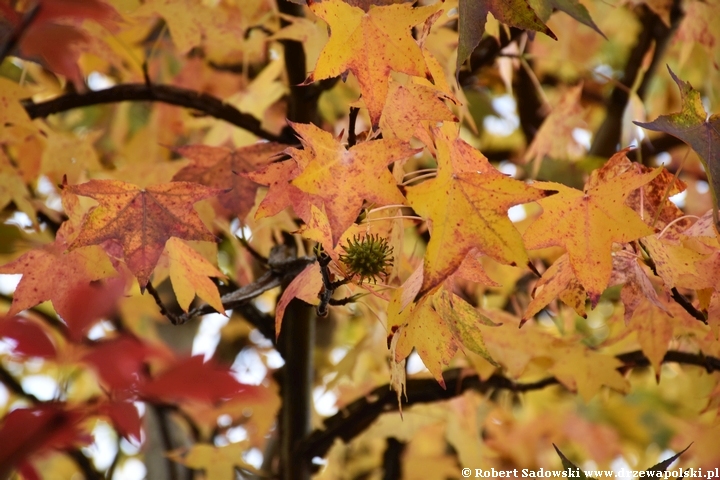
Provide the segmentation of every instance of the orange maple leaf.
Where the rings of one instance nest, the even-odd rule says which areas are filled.
[[[193,145],[181,147],[175,150],[179,154],[192,160],[193,164],[187,166],[181,170],[173,177],[173,181],[192,181],[208,186],[228,190],[218,195],[217,200],[222,209],[243,219],[254,205],[258,184],[239,174],[250,172],[263,165],[269,163],[271,157],[285,149],[286,145],[275,143],[259,143],[254,145],[232,150],[226,148],[201,145]]]
[[[289,148],[286,152],[300,164],[306,165],[302,172],[292,180],[292,184],[304,192],[314,196],[317,208],[324,206],[331,228],[334,244],[357,217],[360,212],[365,199],[380,205],[401,204],[406,201],[397,186],[396,180],[386,167],[393,162],[409,157],[419,151],[403,141],[386,139],[364,142],[347,149],[329,133],[311,124],[291,124],[300,136],[304,149]]]
[[[98,246],[91,246],[80,248],[64,253],[68,245],[66,241],[68,227],[66,222],[60,229],[54,242],[29,251],[14,261],[0,267],[0,274],[23,274],[15,292],[8,315],[12,315],[46,301],[51,301],[57,314],[66,321],[74,338],[79,338],[92,321],[97,320],[102,313],[82,310],[87,304],[81,306],[76,305],[79,292],[90,288],[92,282],[118,275],[106,253]],[[121,278],[118,284],[112,286],[111,290],[117,290],[121,295],[125,285]],[[99,286],[92,295],[99,296],[103,287]],[[105,310],[112,310],[112,306],[105,305]]]
[[[437,121],[447,121],[458,122],[443,100],[456,101],[452,98],[435,89],[412,82],[405,84],[391,80],[390,89],[380,122],[384,138],[397,138],[408,141],[414,136],[421,139],[429,134],[416,133],[416,129],[422,129],[422,125],[432,121],[433,126]]]
[[[63,187],[68,192],[76,195],[91,197],[101,204],[92,208],[86,216],[78,236],[69,246],[70,250],[89,245],[97,245],[113,239],[122,245],[124,258],[130,271],[135,275],[142,289],[146,286],[168,239],[175,236],[186,240],[216,241],[216,237],[206,228],[192,205],[200,200],[217,195],[226,191],[187,182],[174,182],[152,186],[142,189],[135,185],[113,180],[92,180],[83,184]]]
[[[572,268],[577,278],[588,293],[593,307],[597,304],[600,296],[609,283],[612,267],[612,242],[628,242],[652,234],[653,230],[631,209],[623,203],[632,191],[646,184],[659,175],[662,169],[657,169],[648,173],[628,172],[613,178],[609,181],[581,191],[554,182],[537,182],[533,185],[538,188],[557,190],[559,194],[538,201],[543,208],[543,214],[527,228],[523,236],[526,248],[536,249],[559,245],[567,251]]]
[[[320,55],[314,71],[304,83],[307,84],[317,80],[344,75],[349,69],[357,78],[373,125],[378,125],[388,91],[388,76],[391,70],[417,76],[431,78],[421,50],[411,35],[411,28],[422,22],[439,9],[440,2],[431,6],[415,8],[407,4],[400,4],[370,8],[367,13],[360,8],[351,6],[340,0],[326,0],[321,3],[309,2],[312,12],[327,22],[331,30],[330,38]]]
[[[538,190],[519,181],[509,178],[495,169],[481,153],[449,131],[455,128],[433,129],[437,151],[438,177],[407,189],[408,200],[417,213],[429,219],[431,226],[431,237],[424,258],[424,277],[418,298],[443,281],[457,269],[471,249],[476,248],[481,252],[504,264],[524,265],[529,261],[520,234],[507,216],[507,210],[512,206],[537,200],[551,194],[551,192]]]

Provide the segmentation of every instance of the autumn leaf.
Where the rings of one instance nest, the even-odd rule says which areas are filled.
[[[0,274],[19,273],[24,274],[15,290],[9,316],[49,300],[60,317],[66,321],[74,338],[80,338],[94,321],[111,312],[117,299],[124,291],[124,280],[119,277],[111,283],[90,285],[91,283],[117,275],[116,271],[106,253],[98,246],[88,246],[65,252],[68,246],[63,227],[54,242],[27,252],[16,260],[0,267]],[[97,295],[102,298],[99,305],[89,298],[79,303],[79,297],[83,294]]]
[[[243,442],[221,446],[199,443],[194,445],[185,451],[175,451],[170,453],[169,457],[175,461],[195,470],[205,470],[206,478],[222,480],[224,479],[231,480],[237,479],[236,467],[252,472],[257,473],[257,470],[251,465],[245,462],[242,455],[249,447]]]
[[[459,0],[459,15],[458,26],[459,40],[456,70],[459,71],[462,65],[479,43],[484,33],[488,12],[499,21],[513,27],[544,33],[553,39],[558,40],[555,35],[538,16],[526,0],[511,0],[507,2],[495,0],[484,1],[466,0]]]
[[[549,182],[537,182],[533,184],[536,188],[559,191],[557,195],[539,200],[544,213],[528,227],[523,236],[526,248],[537,249],[552,246],[561,246],[567,251],[573,271],[581,284],[587,291],[594,308],[601,294],[608,284],[612,269],[612,243],[630,241],[652,234],[652,230],[628,207],[624,205],[625,200],[632,191],[644,185],[660,174],[661,168],[644,174],[629,172],[616,177],[606,183],[581,191],[560,184]]]
[[[720,162],[717,157],[717,153],[720,148],[720,115],[713,115],[709,117],[703,105],[701,94],[693,88],[691,84],[678,78],[668,66],[668,71],[680,90],[682,105],[681,111],[673,114],[661,116],[649,123],[633,122],[637,125],[649,130],[665,132],[678,138],[689,145],[699,155],[705,170],[712,195],[714,218],[716,229],[720,232],[720,215],[718,211],[718,197],[720,193]]]
[[[686,184],[670,171],[663,169],[659,175],[646,184],[630,193],[624,203],[632,209],[651,227],[663,230],[663,235],[668,236],[676,234],[686,229],[692,224],[692,220],[674,203],[669,198],[686,190]],[[626,154],[634,149],[628,147],[617,152],[600,168],[592,172],[584,187],[591,188],[607,182],[613,178],[628,172],[634,172],[639,174],[648,173],[655,170],[640,163],[630,161]],[[667,225],[672,225],[666,230]]]
[[[563,95],[559,103],[545,119],[526,152],[524,157],[525,161],[534,161],[534,171],[536,176],[543,158],[548,156],[554,159],[573,159],[579,157],[583,150],[571,136],[574,129],[585,126],[582,118],[583,110],[580,101],[583,88],[582,84],[572,88]]]
[[[270,162],[272,157],[285,149],[285,145],[274,143],[259,143],[254,145],[233,150],[221,147],[214,147],[203,145],[192,145],[178,148],[174,150],[181,155],[192,160],[192,164],[182,169],[173,177],[173,181],[186,181],[226,190],[217,196],[217,201],[222,209],[243,220],[254,204],[258,184],[239,174],[250,172]]]
[[[458,349],[465,348],[484,357],[489,361],[493,361],[484,344],[481,333],[477,328],[477,324],[494,325],[492,321],[482,316],[463,300],[443,288],[434,294],[423,297],[417,304],[413,304],[401,311],[401,296],[399,291],[394,295],[388,308],[388,324],[395,330],[393,342],[395,349],[394,362],[399,363],[406,359],[414,347],[426,366],[441,386],[445,389],[445,383],[442,374],[443,368],[449,364]]]
[[[89,0],[81,2],[70,0],[40,0],[39,5],[39,10],[20,41],[20,51],[25,58],[39,59],[51,70],[67,77],[73,81],[77,87],[83,88],[83,75],[78,65],[78,61],[83,47],[90,42],[90,38],[86,31],[75,26],[66,24],[69,19],[81,24],[85,20],[94,20],[111,29],[120,17],[115,9],[105,2],[98,0]],[[14,11],[15,15],[8,16],[17,24],[21,21],[21,15]],[[3,13],[9,13],[8,9],[3,9]]]
[[[306,165],[300,174],[292,180],[292,184],[304,192],[317,198],[324,208],[331,226],[334,244],[339,239],[341,234],[354,222],[361,210],[364,200],[368,200],[378,205],[403,204],[405,200],[397,186],[395,179],[386,167],[393,162],[411,156],[419,151],[401,140],[379,140],[363,142],[352,147],[348,150],[330,134],[311,124],[292,124],[294,128],[300,136],[304,149],[290,148],[286,152],[300,164]]]
[[[319,294],[323,285],[320,271],[320,267],[316,261],[315,263],[309,265],[296,277],[293,280],[284,291],[276,306],[275,321],[275,329],[276,339],[280,335],[283,317],[286,309],[288,305],[294,298],[298,298],[312,305],[317,305],[319,301]]]
[[[221,314],[225,312],[217,286],[207,277],[225,278],[225,275],[200,254],[182,240],[176,237],[172,237],[167,242],[163,253],[167,258],[170,280],[178,302],[183,311],[187,312],[191,303],[196,295],[206,302]]]
[[[664,357],[668,350],[670,341],[673,335],[673,319],[661,303],[659,307],[654,301],[640,299],[637,306],[632,313],[632,318],[630,321],[630,328],[637,333],[638,340],[644,354],[649,360],[655,371],[656,379],[660,378],[661,365]],[[626,293],[624,287],[622,293]]]
[[[32,220],[34,225],[37,221],[35,209],[30,201],[29,193],[24,181],[20,175],[10,162],[4,152],[0,149],[0,212],[11,202],[14,202],[18,209],[25,214]]]
[[[10,339],[14,345],[12,348],[13,353],[17,355],[50,358],[55,357],[56,353],[55,345],[44,329],[34,321],[20,316],[4,317],[0,317],[0,338],[5,339]]]
[[[603,386],[607,386],[617,391],[622,392],[627,391],[628,383],[616,369],[623,364],[617,358],[590,350],[583,346],[569,346],[553,349],[554,365],[548,370],[564,385],[571,391],[576,391],[587,402],[592,399]]]
[[[241,175],[261,185],[269,186],[265,196],[258,206],[255,215],[257,220],[275,215],[287,207],[292,207],[296,215],[306,222],[310,222],[312,204],[321,203],[320,199],[301,190],[290,182],[297,177],[311,160],[303,157],[277,163],[273,163],[253,172]]]
[[[13,410],[6,415],[0,428],[0,476],[7,478],[20,463],[25,462],[32,456],[54,449],[65,449],[80,445],[84,445],[92,442],[92,437],[85,432],[82,423],[87,416],[82,407],[75,409],[68,409],[60,403],[49,402],[28,407],[20,407]]]
[[[422,140],[422,134],[416,134],[417,128],[422,128],[420,124],[430,121],[434,124],[440,121],[447,121],[456,122],[457,118],[452,113],[443,100],[454,101],[453,99],[432,88],[412,82],[405,84],[391,80],[389,90],[380,123],[384,138],[397,138],[408,142],[414,135]]]
[[[351,6],[340,0],[328,0],[321,2],[310,2],[312,12],[327,22],[331,31],[330,39],[321,53],[313,72],[304,83],[308,84],[320,80],[345,74],[349,70],[357,77],[373,125],[378,125],[388,91],[388,75],[393,71],[421,77],[430,76],[421,50],[411,35],[411,28],[422,22],[436,11],[440,3],[430,6],[414,8],[407,4],[389,5],[372,8],[366,13],[360,8]],[[346,48],[351,44],[354,48]]]
[[[173,402],[191,400],[210,403],[243,395],[255,396],[260,387],[238,383],[229,368],[218,365],[214,360],[204,361],[202,355],[177,360],[174,364],[143,384],[139,386],[138,390],[141,395],[151,400]]]
[[[70,250],[89,245],[99,245],[109,240],[115,240],[122,246],[124,257],[129,269],[136,277],[142,289],[144,289],[168,239],[172,236],[188,240],[216,241],[215,237],[203,224],[193,207],[194,202],[220,194],[225,191],[186,182],[176,182],[151,186],[144,189],[124,182],[109,180],[93,180],[83,184],[63,187],[68,192],[76,195],[91,197],[101,204],[92,208],[85,219],[80,233],[70,246]]]
[[[587,318],[585,305],[587,298],[587,294],[584,288],[578,281],[571,267],[568,255],[564,254],[554,262],[544,273],[533,289],[532,298],[526,309],[521,322],[523,324],[543,309],[556,298],[560,298],[564,303],[574,309],[576,313],[582,317]]]
[[[417,213],[430,221],[431,237],[424,258],[424,277],[419,296],[423,295],[443,281],[457,269],[469,251],[474,248],[502,263],[517,265],[526,265],[528,259],[520,234],[507,216],[507,210],[512,206],[540,199],[552,193],[547,191],[543,192],[504,175],[495,169],[481,153],[460,139],[449,134],[450,128],[433,130],[437,152],[438,170],[437,177],[407,189],[407,197],[410,204]]]
[[[107,416],[121,435],[126,439],[132,441],[139,442],[142,438],[141,434],[142,420],[134,403],[130,401],[109,401],[98,405],[98,412],[103,415]]]

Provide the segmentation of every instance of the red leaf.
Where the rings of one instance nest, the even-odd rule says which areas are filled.
[[[10,472],[19,464],[33,455],[45,450],[67,448],[79,444],[86,444],[92,442],[92,437],[82,431],[80,424],[87,416],[79,410],[66,410],[62,404],[49,403],[29,408],[20,408],[12,411],[5,418],[0,431],[0,478],[7,478]]]
[[[16,342],[14,352],[19,355],[49,358],[55,357],[56,353],[55,347],[51,340],[44,330],[38,325],[30,320],[19,316],[0,319],[0,337],[10,338]]]
[[[141,419],[138,410],[132,402],[128,401],[113,401],[100,405],[98,410],[100,414],[108,416],[119,433],[125,438],[129,440],[134,439],[138,442],[141,438]]]
[[[68,300],[63,318],[67,324],[72,339],[79,340],[86,334],[90,327],[100,319],[111,315],[115,310],[118,301],[123,295],[125,291],[126,281],[124,277],[115,277],[101,281],[77,285],[68,292]]]
[[[84,361],[91,364],[97,370],[100,377],[107,387],[113,390],[126,390],[136,388],[147,376],[145,366],[146,360],[152,356],[159,356],[159,351],[130,336],[123,336],[100,344],[94,347],[91,352],[84,357]]]
[[[203,362],[203,356],[193,356],[180,361],[143,386],[140,390],[142,395],[153,400],[165,401],[194,400],[208,402],[214,402],[222,399],[235,397],[240,394],[256,393],[259,387],[250,386],[239,383],[232,374],[229,368],[219,366],[213,361]]]

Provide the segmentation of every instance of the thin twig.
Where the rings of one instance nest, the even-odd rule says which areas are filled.
[[[125,101],[155,101],[196,110],[215,118],[222,120],[252,133],[258,137],[271,141],[280,142],[280,137],[263,129],[260,120],[249,114],[241,112],[233,106],[214,96],[196,91],[168,85],[148,85],[144,83],[133,83],[120,85],[97,91],[90,91],[83,93],[71,93],[65,94],[51,100],[39,103],[34,103],[30,100],[24,101],[24,106],[31,119],[44,118],[50,115],[77,108],[110,103],[117,103]]]
[[[147,292],[151,295],[160,309],[161,314],[162,314],[170,320],[173,325],[180,325],[184,323],[184,320],[168,310],[161,299],[159,294],[152,284],[149,280],[146,286]]]
[[[683,308],[686,312],[699,321],[707,325],[708,323],[707,316],[695,307],[690,300],[677,290],[677,288],[673,286],[671,289],[671,298]],[[658,276],[656,265],[650,253],[641,242],[638,242],[640,247],[647,258],[645,259],[652,272],[657,276]]]

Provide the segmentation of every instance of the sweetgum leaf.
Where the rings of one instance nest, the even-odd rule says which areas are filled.
[[[81,232],[69,247],[70,251],[87,245],[98,245],[109,240],[116,240],[122,247],[125,260],[129,269],[137,278],[142,290],[146,286],[168,239],[172,237],[178,237],[187,240],[216,241],[215,237],[202,222],[193,206],[194,202],[226,192],[222,190],[187,182],[174,182],[152,186],[142,189],[134,185],[114,180],[92,180],[83,184],[63,187],[68,192],[76,195],[90,197],[101,203],[89,211],[82,226]]]
[[[305,83],[338,76],[350,70],[357,78],[373,125],[378,125],[388,91],[388,76],[392,70],[410,75],[431,78],[421,50],[411,35],[412,27],[422,22],[439,9],[440,3],[430,6],[415,8],[407,4],[372,7],[367,13],[360,8],[351,6],[340,0],[327,0],[320,3],[312,1],[311,6],[313,13],[327,22],[331,30],[330,38],[320,55],[314,71],[308,78]]]

